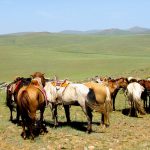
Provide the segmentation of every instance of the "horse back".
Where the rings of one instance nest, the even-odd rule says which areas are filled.
[[[103,84],[96,83],[92,82],[88,82],[83,84],[86,85],[86,86],[94,91],[96,99],[99,103],[103,103],[106,98],[107,95],[106,90],[106,86]]]
[[[24,103],[25,105],[28,104],[28,106],[34,108],[35,111],[41,107],[45,104],[45,98],[42,92],[37,88],[31,85],[27,86],[25,86],[21,88],[18,94],[18,99],[17,97],[18,103],[21,107],[21,103]]]

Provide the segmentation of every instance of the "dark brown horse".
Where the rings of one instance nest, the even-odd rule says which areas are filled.
[[[144,106],[147,110],[147,107],[149,112],[150,112],[150,81],[148,80],[138,80],[138,83],[144,87],[145,89],[141,96],[141,97],[144,101]],[[147,105],[147,101],[148,101],[147,97],[149,97],[149,106]]]
[[[19,108],[20,114],[21,112],[22,124],[23,131],[22,134],[23,138],[26,139],[26,135],[25,128],[26,127],[29,129],[31,136],[32,139],[34,139],[33,128],[34,125],[36,120],[36,111],[39,110],[40,110],[40,127],[44,129],[43,122],[43,116],[45,108],[46,103],[45,99],[46,99],[42,89],[44,87],[41,87],[39,81],[41,81],[40,77],[39,79],[35,78],[32,82],[31,80],[31,84],[27,86],[24,86],[19,90],[17,98],[17,104]]]
[[[18,123],[19,119],[19,114],[16,103],[17,99],[18,91],[19,93],[20,88],[26,85],[29,85],[30,81],[31,83],[31,78],[17,77],[16,79],[7,86],[6,93],[6,105],[9,107],[10,111],[10,121],[13,121],[13,110],[17,109],[15,110],[17,111],[16,120]]]

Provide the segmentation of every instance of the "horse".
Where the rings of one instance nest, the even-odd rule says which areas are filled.
[[[31,75],[31,76],[34,80],[34,78],[39,77],[41,80],[42,85],[44,88],[46,80],[44,76],[44,73],[38,72],[36,72]]]
[[[96,80],[96,81],[101,84],[105,84],[107,87],[108,85],[108,87],[110,91],[111,96],[113,103],[113,111],[115,111],[115,100],[118,92],[121,88],[125,90],[127,88],[128,82],[127,78],[122,77],[115,79],[110,79],[110,78],[102,80],[101,78],[100,83],[99,80]]]
[[[51,81],[47,81],[45,87],[44,86],[45,93],[46,91],[48,105],[49,105],[52,112],[52,118],[54,122],[54,127],[57,127],[58,126],[57,111],[57,105],[59,105],[63,103],[58,103],[57,98],[57,91],[59,90],[60,86],[64,86],[62,87],[69,85],[67,84],[71,83],[70,81],[66,80],[53,80]],[[67,121],[67,124],[70,124],[71,121],[70,120],[69,107],[71,106],[67,105],[63,105],[64,108]]]
[[[137,109],[141,115],[145,115],[146,114],[141,100],[141,95],[144,90],[144,87],[140,85],[140,84],[136,82],[134,82],[130,83],[127,87],[126,95],[127,95],[128,100],[131,104],[130,113],[129,112],[130,116],[135,116],[135,117],[139,116],[137,114]]]
[[[36,119],[36,111],[39,110],[40,110],[40,127],[44,130],[45,130],[43,124],[43,116],[45,108],[46,102],[45,98],[46,100],[45,93],[44,94],[42,84],[41,82],[41,78],[37,77],[35,77],[28,86],[23,86],[19,91],[17,97],[17,103],[22,120],[22,127],[23,131],[22,132],[22,136],[25,140],[26,139],[26,135],[25,128],[26,126],[30,132],[31,138],[33,140],[34,140],[33,127],[35,123]]]
[[[88,82],[83,84],[85,85],[89,88],[90,88],[93,93],[89,95],[88,96],[86,103],[86,105],[90,107],[93,110],[101,113],[102,115],[101,121],[101,125],[105,126],[103,127],[108,127],[110,124],[109,118],[109,114],[112,110],[112,104],[110,91],[108,87],[103,84],[101,84],[93,82]]]
[[[9,107],[10,111],[10,121],[13,121],[13,111],[16,107],[17,114],[16,115],[16,120],[18,123],[19,119],[19,114],[16,103],[17,96],[19,91],[22,86],[27,85],[31,82],[31,78],[17,77],[14,81],[9,84],[6,89],[6,105]]]
[[[92,120],[92,111],[88,105],[86,105],[86,101],[88,101],[87,98],[88,100],[91,96],[92,97],[94,101],[94,97],[91,95],[94,95],[93,90],[89,89],[86,85],[78,83],[69,83],[65,81],[66,82],[61,83],[59,86],[55,86],[55,82],[47,82],[44,88],[46,92],[47,96],[47,100],[51,103],[52,103],[56,106],[60,104],[62,104],[65,106],[74,105],[78,105],[81,107],[87,118],[88,122],[87,132],[90,133],[92,130],[91,126]],[[70,120],[70,114],[69,109],[66,113],[66,117],[68,117],[69,122]],[[57,115],[56,111],[54,115],[55,119],[55,122],[57,122]]]
[[[147,102],[147,95],[149,98],[149,112],[150,110],[150,81],[148,80],[138,80],[137,82],[142,86],[145,88],[145,89],[142,94],[141,97],[144,101],[144,106],[147,110],[148,107]]]

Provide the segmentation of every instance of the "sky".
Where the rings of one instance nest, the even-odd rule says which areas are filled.
[[[135,26],[150,28],[150,0],[0,0],[0,34],[4,34],[22,32],[57,32],[65,30],[79,30],[83,31],[97,29],[102,29],[115,28],[126,29]]]

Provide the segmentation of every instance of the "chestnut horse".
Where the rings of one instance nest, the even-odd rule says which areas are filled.
[[[24,139],[26,139],[26,135],[25,128],[26,127],[29,129],[31,136],[32,139],[34,139],[33,128],[34,123],[35,125],[36,117],[36,111],[39,110],[40,110],[40,124],[43,129],[44,129],[43,122],[43,116],[45,108],[46,103],[45,99],[46,99],[45,95],[43,91],[42,83],[41,82],[41,78],[37,77],[35,77],[28,86],[24,86],[19,90],[17,98],[17,104],[19,108],[19,110],[21,114],[22,122],[23,122],[22,125],[23,130],[22,135]]]
[[[6,93],[6,105],[9,107],[10,111],[10,121],[13,121],[13,111],[15,108],[17,112],[16,119],[17,123],[19,120],[19,114],[16,103],[17,99],[17,96],[20,89],[22,87],[25,85],[29,85],[30,81],[31,83],[31,78],[29,78],[17,77],[16,79],[7,86]]]
[[[106,77],[103,81],[101,78],[100,82],[101,80],[100,84],[105,84],[107,87],[108,85],[108,87],[110,91],[111,97],[113,104],[113,109],[115,112],[115,102],[116,96],[118,92],[121,88],[125,90],[127,88],[128,82],[127,78],[121,77],[122,78],[112,79],[108,78],[107,80]],[[99,84],[99,80],[95,80],[98,82]]]

